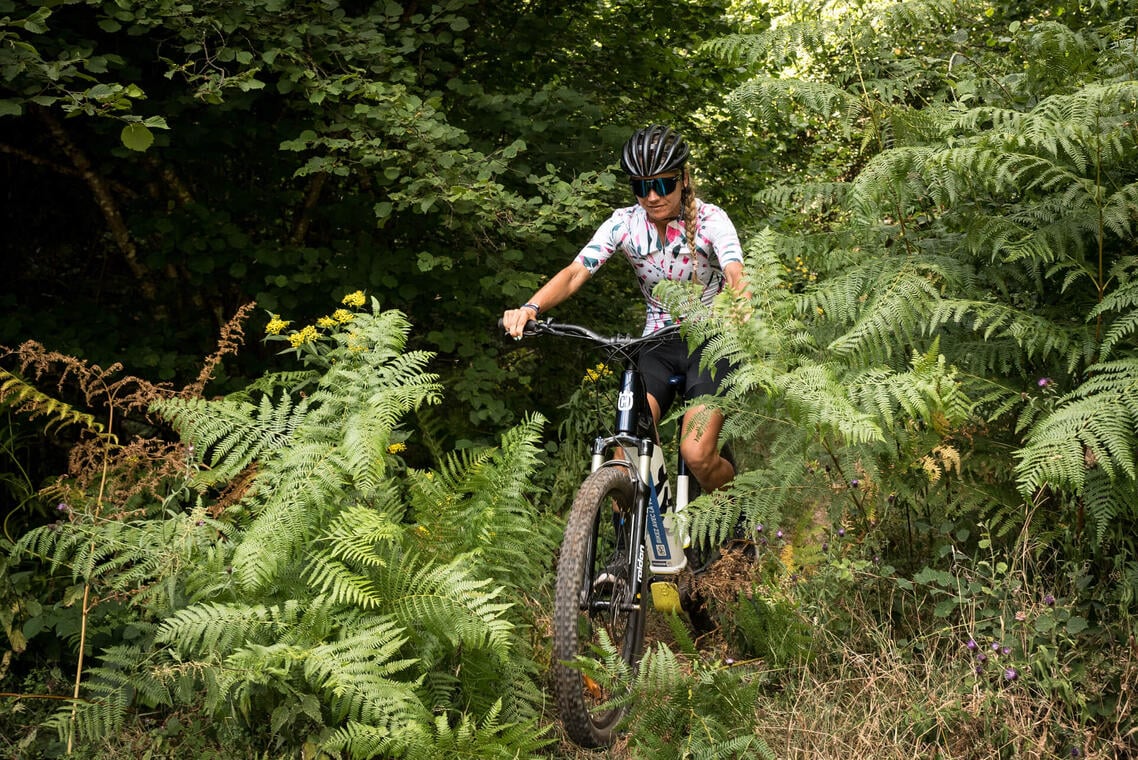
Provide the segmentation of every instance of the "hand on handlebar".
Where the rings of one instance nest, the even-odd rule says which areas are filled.
[[[504,329],[505,333],[515,340],[520,340],[527,324],[534,321],[534,312],[531,308],[522,308],[506,310],[503,315],[500,321],[500,326]]]

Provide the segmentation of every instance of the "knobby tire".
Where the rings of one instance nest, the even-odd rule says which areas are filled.
[[[624,547],[626,556],[637,557],[628,551],[635,487],[625,467],[603,467],[589,475],[578,490],[568,519],[558,564],[553,617],[553,685],[564,729],[575,744],[587,748],[611,745],[626,708],[605,708],[605,703],[616,695],[568,664],[580,656],[601,661],[599,631],[605,631],[625,662],[634,669],[642,656],[648,569],[642,566],[641,579],[634,581],[635,568],[626,564],[616,569],[610,562],[619,547]],[[607,570],[618,578],[613,584],[597,584],[598,577]],[[628,588],[626,599],[637,607],[629,610],[619,600]],[[627,519],[614,518],[614,506]],[[642,546],[634,549],[644,561]]]

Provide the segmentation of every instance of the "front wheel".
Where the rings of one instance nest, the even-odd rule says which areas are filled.
[[[581,747],[605,747],[614,741],[616,728],[625,712],[624,708],[607,708],[604,704],[615,696],[591,678],[567,664],[581,656],[600,661],[600,631],[604,631],[624,661],[634,668],[642,655],[646,601],[643,546],[631,546],[632,519],[635,487],[624,467],[604,467],[592,473],[580,486],[570,513],[558,563],[553,616],[553,685],[563,725],[570,738]]]

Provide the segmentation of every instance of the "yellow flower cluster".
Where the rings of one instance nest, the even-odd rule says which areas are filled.
[[[783,268],[788,272],[792,271],[796,274],[811,282],[816,281],[817,277],[817,273],[809,269],[806,265],[802,257],[798,256],[795,259],[795,265],[793,271],[788,267]]]
[[[362,307],[365,303],[365,297],[362,291],[358,290],[344,296],[341,302],[345,305],[357,308]]]
[[[397,454],[402,452],[406,450],[406,445],[402,442],[397,442],[389,445],[386,450],[390,454]]]
[[[265,330],[266,334],[273,335],[277,335],[291,323],[288,321],[282,320],[279,316],[274,314],[266,326]]]
[[[311,325],[307,325],[299,331],[289,336],[290,345],[295,348],[307,343],[313,342],[317,340],[318,336],[315,326]]]
[[[603,363],[598,363],[595,368],[590,368],[586,369],[585,375],[584,379],[594,383],[598,382],[602,378],[611,375],[612,371]]]
[[[334,318],[327,316],[321,316],[317,321],[318,326],[325,328],[330,328],[335,327],[339,324]]]
[[[341,324],[345,324],[351,321],[355,315],[351,312],[345,309],[338,309],[332,314],[332,318],[337,322]]]

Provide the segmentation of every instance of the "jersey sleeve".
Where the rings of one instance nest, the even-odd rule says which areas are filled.
[[[742,247],[735,227],[727,213],[717,206],[710,204],[703,204],[699,230],[699,234],[707,247],[714,251],[720,268],[725,267],[728,263],[737,262],[742,264],[744,260]]]
[[[586,268],[592,276],[621,245],[628,234],[629,213],[627,209],[619,209],[612,214],[596,231],[590,241],[581,249],[575,260]]]

